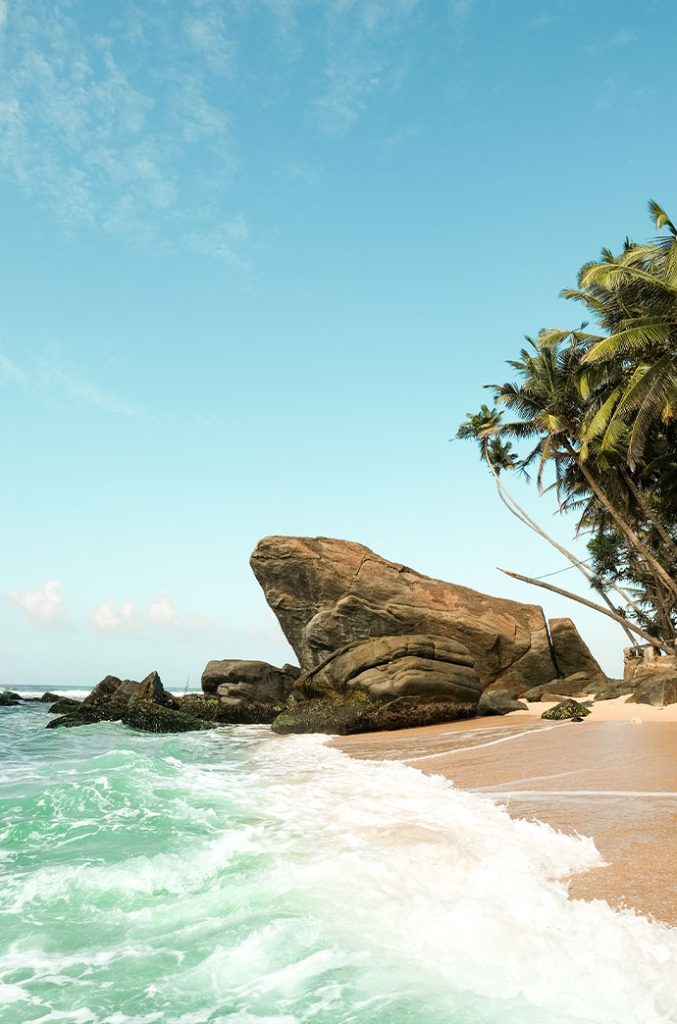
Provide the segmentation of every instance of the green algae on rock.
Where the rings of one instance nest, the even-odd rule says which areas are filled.
[[[540,718],[548,720],[562,720],[581,719],[590,714],[590,708],[572,699],[566,699],[543,713]]]

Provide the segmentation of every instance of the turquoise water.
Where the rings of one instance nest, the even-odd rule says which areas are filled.
[[[0,709],[0,1018],[4,1024],[67,1022],[106,1024],[298,1024],[494,1024],[651,1024],[677,1020],[677,932],[629,913],[617,915],[604,904],[571,901],[558,877],[600,862],[591,841],[560,836],[545,825],[514,821],[487,799],[455,791],[449,783],[394,763],[354,762],[316,737],[274,737],[266,727],[243,727],[169,737],[136,733],[115,723],[47,732],[44,706]]]

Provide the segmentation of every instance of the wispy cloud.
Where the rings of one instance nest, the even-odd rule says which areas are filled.
[[[252,269],[261,232],[249,209],[234,218],[231,210],[240,208],[246,173],[279,178],[279,168],[286,162],[289,176],[313,185],[316,173],[303,150],[271,152],[268,165],[259,145],[253,153],[239,138],[256,140],[259,121],[292,96],[304,130],[340,140],[377,103],[403,90],[415,58],[417,26],[431,16],[461,37],[478,0],[447,0],[433,11],[421,0],[235,0],[185,0],[179,5],[160,0],[128,0],[91,6],[79,0],[0,0],[0,23],[4,23],[0,62],[0,177],[13,183],[36,205],[57,217],[69,233],[94,230],[122,236],[131,244],[173,250],[187,248],[243,271]]]
[[[60,627],[67,626],[70,621],[61,591],[61,583],[57,580],[48,580],[39,588],[23,592],[11,591],[8,595],[9,600],[23,611],[26,619],[34,625],[52,627]]]
[[[348,3],[343,0],[336,0],[327,7],[327,56],[324,73],[324,85],[315,103],[318,120],[323,131],[329,135],[342,135],[350,129],[373,97],[391,84],[393,70],[404,57],[398,45],[419,4],[419,0],[395,0],[391,3],[361,2]],[[463,0],[456,0],[454,6],[463,7]]]
[[[29,377],[11,360],[0,352],[0,381],[12,382],[24,385],[29,384]]]
[[[209,0],[162,8],[152,3],[140,7],[130,3],[99,8],[97,21],[110,31],[94,33],[73,0],[15,0],[9,7],[0,0],[0,20],[5,22],[4,44],[0,52],[0,172],[40,205],[51,209],[68,228],[95,227],[142,241],[175,234],[176,213],[186,216],[204,200],[204,179],[197,178],[189,161],[192,146],[200,140],[202,161],[223,168],[232,143],[228,118],[209,98],[213,80],[221,80],[232,72],[235,46],[226,36],[222,4]]]
[[[555,23],[559,20],[559,16],[551,12],[544,11],[532,18],[528,24],[529,28],[534,29],[541,29],[546,28]]]
[[[103,390],[89,381],[67,373],[57,367],[52,366],[43,380],[43,384],[47,382],[60,389],[64,394],[80,402],[94,406],[106,412],[129,417],[140,415],[141,409]]]
[[[630,44],[636,40],[636,34],[628,30],[622,30],[617,32],[601,42],[587,44],[584,51],[593,56],[598,56],[612,49]]]
[[[187,244],[195,251],[219,260],[233,267],[246,270],[251,266],[249,254],[250,228],[245,218],[241,213],[229,220],[226,220],[211,226],[189,232],[187,236]]]
[[[69,365],[52,355],[38,357],[28,371],[0,352],[0,382],[18,385],[38,395],[54,394],[94,407],[109,413],[130,417],[144,414],[142,409],[112,394],[91,381],[73,372]]]

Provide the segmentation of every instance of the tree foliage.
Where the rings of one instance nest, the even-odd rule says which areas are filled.
[[[546,329],[527,341],[516,358],[507,361],[513,372],[511,381],[488,386],[494,402],[467,416],[456,436],[475,441],[498,482],[498,473],[513,471],[535,478],[539,491],[554,493],[560,511],[575,515],[577,531],[588,534],[590,581],[619,616],[666,643],[673,643],[677,627],[677,229],[663,209],[653,201],[648,206],[659,236],[642,244],[626,240],[618,256],[604,248],[599,261],[587,263],[579,271],[577,288],[564,290],[563,296],[584,305],[588,319],[578,330]]]

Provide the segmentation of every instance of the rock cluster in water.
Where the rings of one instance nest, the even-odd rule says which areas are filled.
[[[48,728],[75,727],[105,721],[117,721],[142,731],[166,733],[181,732],[212,728],[218,725],[269,722],[283,709],[283,702],[273,704],[252,699],[239,701],[235,714],[230,704],[210,695],[188,694],[178,698],[165,690],[158,673],[154,671],[141,681],[124,680],[108,675],[81,701],[66,697],[59,697],[49,710],[59,716],[49,721]]]

